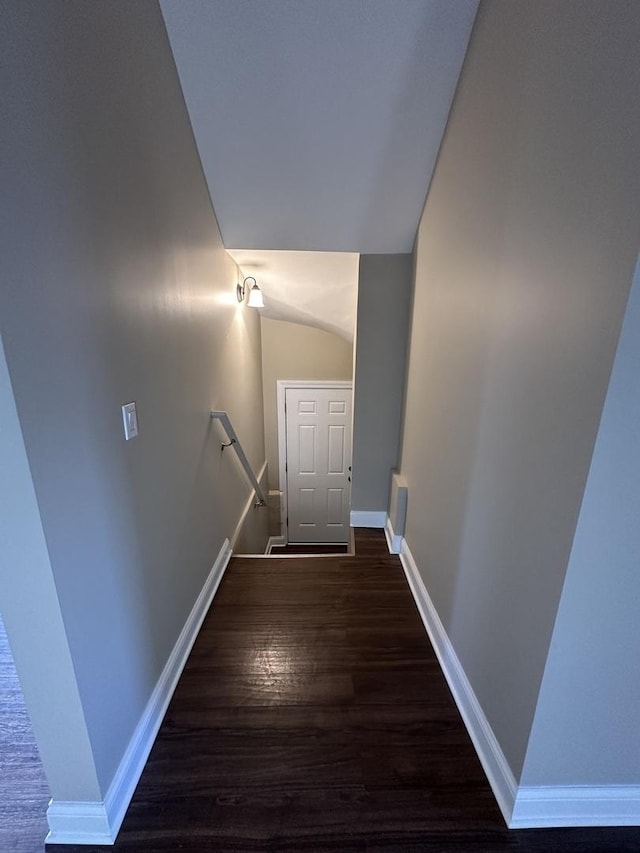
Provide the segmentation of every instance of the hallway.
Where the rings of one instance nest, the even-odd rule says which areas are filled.
[[[270,560],[233,557],[189,659],[115,845],[116,852],[223,851],[455,851],[473,853],[504,850],[537,853],[557,851],[628,851],[640,849],[640,829],[507,831],[417,614],[398,559],[388,554],[381,530],[356,530],[356,556]],[[98,851],[106,848],[50,846],[50,851]]]

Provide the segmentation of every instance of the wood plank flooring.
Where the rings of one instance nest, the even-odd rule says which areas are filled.
[[[236,851],[368,851],[491,853],[498,850],[537,853],[640,850],[640,829],[507,831],[426,636],[397,558],[388,556],[381,531],[357,531],[356,555],[324,560],[233,558],[192,652],[123,825],[115,850],[145,853]],[[100,850],[70,846],[53,848],[62,851]]]
[[[3,623],[0,618],[0,852],[5,853],[32,853],[43,850],[47,831],[46,810],[49,799],[48,789],[14,664]]]

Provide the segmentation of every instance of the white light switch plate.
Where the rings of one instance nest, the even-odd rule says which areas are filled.
[[[127,441],[137,436],[139,433],[135,401],[122,406],[122,414],[125,438]]]

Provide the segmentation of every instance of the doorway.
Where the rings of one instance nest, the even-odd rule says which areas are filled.
[[[349,542],[350,532],[349,520],[351,483],[352,423],[352,382],[332,381],[278,380],[277,387],[278,440],[281,498],[281,522],[285,543],[325,543],[344,544]]]

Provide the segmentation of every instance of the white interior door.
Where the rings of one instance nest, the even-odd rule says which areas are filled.
[[[286,388],[285,397],[287,505],[288,511],[288,541],[296,543],[347,543],[349,538],[352,398],[351,387],[299,388]]]

